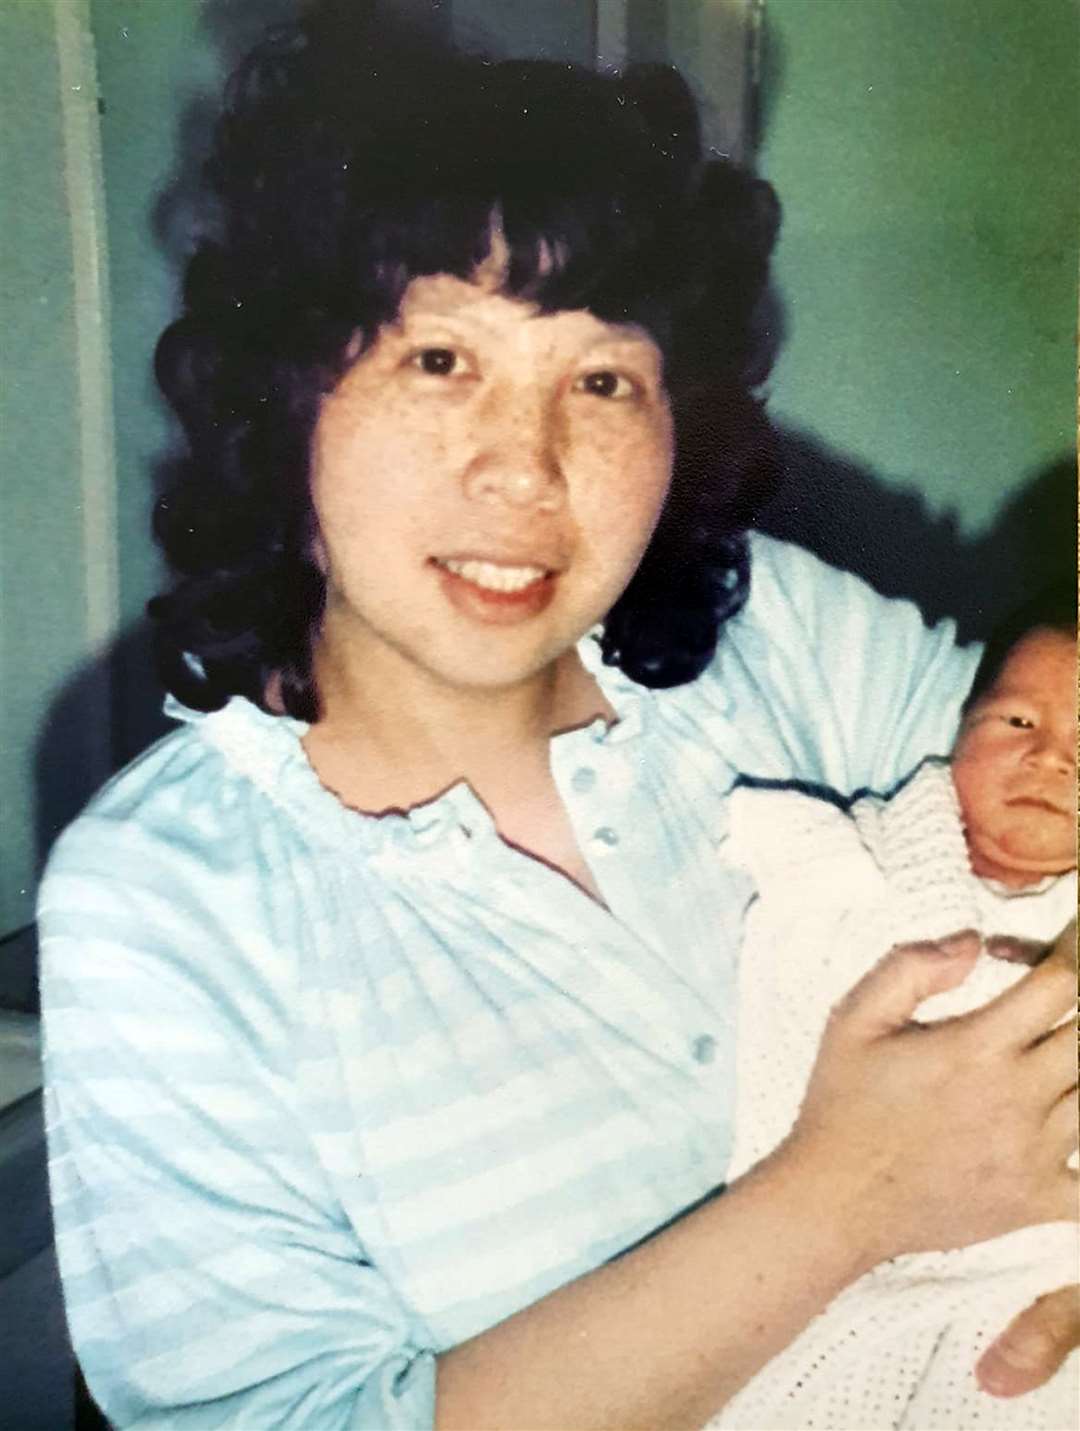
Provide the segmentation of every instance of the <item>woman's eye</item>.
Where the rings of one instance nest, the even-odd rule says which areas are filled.
[[[445,377],[454,374],[461,366],[459,355],[452,349],[440,347],[423,348],[410,357],[410,364],[428,375]]]
[[[635,396],[636,386],[625,376],[612,370],[596,370],[585,374],[577,381],[576,386],[579,390],[598,397],[608,399],[625,399]]]

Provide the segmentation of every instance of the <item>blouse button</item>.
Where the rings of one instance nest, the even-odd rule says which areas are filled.
[[[619,844],[619,837],[616,831],[610,827],[605,826],[597,829],[594,833],[593,838],[596,843],[609,847],[613,847]]]
[[[586,794],[594,788],[596,781],[596,771],[586,765],[577,769],[572,775],[571,784],[574,791],[581,794]]]
[[[692,1055],[695,1061],[703,1065],[711,1063],[715,1059],[717,1045],[714,1037],[708,1034],[702,1034],[693,1040],[691,1046]]]

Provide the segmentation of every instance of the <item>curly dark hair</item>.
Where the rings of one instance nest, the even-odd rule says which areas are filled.
[[[744,529],[780,471],[777,446],[755,391],[768,369],[772,345],[759,317],[780,212],[771,187],[719,157],[703,157],[695,105],[678,72],[660,65],[632,68],[619,78],[549,61],[489,61],[390,30],[361,0],[329,0],[270,33],[232,77],[206,175],[217,219],[186,267],[182,316],[164,332],[156,354],[157,379],[181,421],[187,443],[155,508],[154,531],[177,577],[170,591],[153,599],[164,684],[189,705],[210,710],[239,693],[266,708],[265,686],[275,674],[285,711],[307,721],[319,718],[310,657],[324,602],[323,578],[310,557],[313,521],[308,492],[309,444],[322,399],[344,372],[351,339],[368,346],[395,315],[411,278],[441,272],[467,278],[487,255],[494,213],[509,248],[503,291],[534,301],[542,312],[586,307],[603,320],[643,324],[663,351],[677,452],[669,498],[641,566],[604,623],[603,657],[646,685],[673,686],[699,675],[715,650],[719,625],[745,601],[749,578]]]

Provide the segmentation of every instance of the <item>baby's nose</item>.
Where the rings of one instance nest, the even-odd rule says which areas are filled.
[[[1076,749],[1074,741],[1046,732],[1037,734],[1029,754],[1030,758],[1041,766],[1066,775],[1074,775],[1076,768]]]

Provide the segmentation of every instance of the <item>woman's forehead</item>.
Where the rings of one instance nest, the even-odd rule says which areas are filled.
[[[497,333],[526,326],[558,334],[573,342],[643,346],[660,353],[652,337],[641,325],[610,323],[584,308],[547,310],[531,300],[506,292],[496,281],[497,270],[483,264],[470,279],[444,273],[417,276],[408,283],[399,308],[397,326],[405,330],[427,320],[443,320]]]

